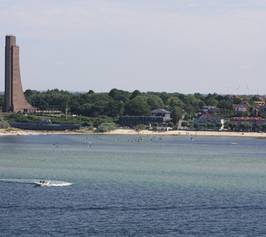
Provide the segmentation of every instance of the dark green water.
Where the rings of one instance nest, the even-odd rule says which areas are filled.
[[[124,136],[23,136],[19,137],[0,137],[0,236],[165,236],[263,236],[266,232],[266,153],[266,140],[246,138],[219,138],[197,137],[192,140],[188,137],[146,137]],[[36,187],[33,182],[42,179],[56,180],[74,183],[70,186],[42,188]]]

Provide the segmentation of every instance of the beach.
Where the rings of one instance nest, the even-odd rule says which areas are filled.
[[[162,131],[156,131],[144,130],[138,131],[131,129],[118,129],[111,131],[104,134],[113,135],[136,135],[165,136],[189,136],[193,137],[200,136],[205,136],[226,137],[251,137],[262,138],[266,138],[266,133],[248,132],[241,132],[221,131],[192,131],[182,130]]]
[[[42,131],[30,130],[12,129],[0,129],[0,136],[19,136],[36,135],[54,135],[58,134],[58,135],[62,134],[63,135],[71,135],[80,134],[84,134],[84,132],[83,130],[75,131]],[[86,131],[86,133],[91,133],[93,132]]]
[[[262,138],[266,138],[266,133],[248,132],[243,132],[221,131],[194,131],[182,130],[160,131],[155,131],[145,130],[137,131],[133,129],[124,129],[120,128],[108,132],[102,133],[93,132],[92,130],[88,130],[84,129],[72,131],[34,131],[30,130],[10,129],[0,129],[0,136],[14,136],[37,135],[61,135],[59,134],[66,135],[82,135],[86,134],[109,135],[133,135],[154,136],[189,136],[193,137],[202,136],[228,137],[249,137]]]

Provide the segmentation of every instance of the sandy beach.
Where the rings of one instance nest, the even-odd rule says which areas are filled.
[[[0,136],[13,136],[36,135],[77,135],[88,134],[111,135],[132,135],[155,136],[190,136],[194,137],[199,136],[205,136],[228,137],[247,137],[262,138],[266,138],[266,133],[246,132],[241,132],[219,131],[186,131],[182,130],[164,131],[156,131],[144,130],[138,131],[131,129],[116,129],[112,131],[104,133],[96,133],[90,130],[67,131],[33,131],[29,130],[9,129],[0,129]]]
[[[140,135],[161,136],[209,136],[230,137],[251,137],[266,138],[266,133],[246,132],[240,132],[220,131],[187,131],[181,130],[165,131],[159,132],[161,131],[154,131],[144,130],[137,132],[139,131],[128,129],[116,129],[105,134],[116,135]]]
[[[11,129],[0,129],[0,136],[18,136],[35,135],[57,135],[55,134],[62,135],[70,135],[87,134],[93,134],[93,132],[91,131],[85,130],[87,131],[82,130],[74,131],[37,131],[29,130]]]

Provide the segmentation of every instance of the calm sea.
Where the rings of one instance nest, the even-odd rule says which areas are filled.
[[[246,138],[178,137],[98,136],[52,136],[22,136],[0,137],[0,236],[192,236],[266,236],[266,140]],[[46,179],[59,183],[70,182],[72,186],[52,187],[36,187],[33,182]]]

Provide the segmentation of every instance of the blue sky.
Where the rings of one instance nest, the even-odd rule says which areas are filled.
[[[177,91],[185,93],[201,92],[266,94],[266,0],[178,0],[136,0],[132,1],[122,0],[22,0],[0,0],[0,31],[1,39],[0,76],[1,80],[0,91],[4,89],[4,35],[9,34],[17,35],[17,42],[21,49],[21,69],[24,89],[28,88],[42,90],[57,88],[75,91],[87,91],[91,89],[97,91],[108,91],[112,88],[117,88],[129,90],[139,89],[143,91]]]

